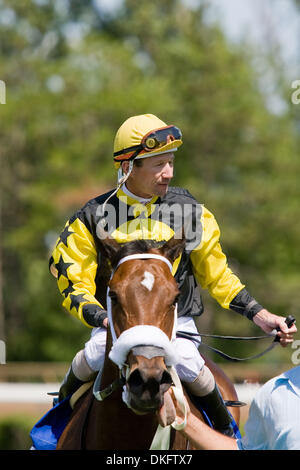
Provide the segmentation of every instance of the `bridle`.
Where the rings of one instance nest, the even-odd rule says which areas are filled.
[[[171,342],[176,338],[177,316],[177,303],[174,312],[174,318],[172,335],[170,341],[166,334],[157,327],[149,325],[138,325],[126,330],[117,338],[113,323],[111,299],[110,294],[110,289],[108,286],[106,299],[107,305],[108,322],[113,344],[108,357],[119,367],[119,377],[105,389],[100,390],[101,373],[99,373],[94,383],[93,394],[98,401],[102,401],[112,393],[116,389],[125,385],[129,375],[129,366],[126,362],[126,358],[130,350],[134,347],[148,346],[153,346],[153,355],[157,355],[157,350],[164,350],[166,366],[174,370],[174,366],[177,362],[177,355]],[[112,272],[110,279],[111,280],[115,274],[119,266],[124,263],[131,260],[137,260],[154,259],[162,261],[167,265],[172,274],[172,263],[165,257],[161,255],[150,253],[143,253],[129,255],[121,258]],[[123,399],[126,403],[126,398],[123,393]],[[138,337],[139,344],[136,343]]]
[[[120,357],[114,353],[122,341],[122,337],[140,338],[136,330],[140,333],[143,328],[147,330],[146,336],[143,337],[142,342],[153,345],[154,355],[158,355],[157,350],[164,349],[165,363],[173,382],[172,388],[178,403],[184,416],[183,420],[178,422],[177,417],[171,425],[164,427],[158,426],[149,450],[169,450],[171,431],[171,427],[179,431],[185,427],[187,420],[187,408],[184,401],[182,386],[174,366],[178,361],[172,342],[176,337],[177,317],[177,303],[174,312],[174,320],[171,341],[166,334],[157,327],[149,325],[140,325],[127,329],[117,338],[115,330],[113,325],[111,300],[108,286],[107,293],[107,311],[109,322],[109,326],[113,343],[109,356],[119,367],[119,377],[104,389],[100,390],[101,373],[99,373],[94,383],[93,392],[94,396],[98,401],[102,401],[118,388],[123,387],[122,399],[133,412],[137,414],[143,414],[134,409],[128,402],[127,390],[124,386],[128,380],[129,372],[129,365],[124,361],[131,347],[130,343],[125,349]],[[164,262],[169,268],[172,274],[172,264],[165,256],[149,253],[128,255],[122,258],[113,271],[110,279],[111,280],[119,266],[127,261],[138,259],[156,259]],[[134,346],[144,346],[144,344]],[[163,355],[160,351],[159,355]]]

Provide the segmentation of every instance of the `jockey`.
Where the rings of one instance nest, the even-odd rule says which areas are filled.
[[[177,309],[178,313],[177,329],[190,333],[198,333],[193,319],[204,312],[198,286],[207,289],[223,308],[233,310],[253,321],[268,333],[278,327],[281,345],[285,346],[292,341],[292,333],[285,323],[284,318],[272,314],[262,307],[247,291],[245,287],[229,267],[219,241],[220,231],[213,214],[203,205],[198,203],[186,189],[169,186],[173,175],[175,153],[182,144],[182,133],[177,127],[168,125],[152,114],[145,114],[127,119],[118,130],[114,143],[114,163],[119,173],[117,189],[92,199],[68,221],[57,242],[51,258],[51,271],[57,278],[59,289],[63,297],[63,306],[86,326],[92,328],[91,338],[76,355],[60,389],[59,401],[73,392],[83,383],[91,379],[103,366],[105,353],[107,318],[105,299],[99,292],[104,281],[104,266],[100,251],[99,224],[119,243],[140,239],[151,239],[157,248],[170,239],[183,226],[186,239],[186,248],[173,265],[173,274],[178,284],[180,292]],[[195,405],[205,410],[216,429],[224,434],[233,435],[230,416],[218,390],[213,376],[198,351],[198,343],[192,339],[177,337],[174,343],[181,361],[176,367],[177,373],[189,392]]]

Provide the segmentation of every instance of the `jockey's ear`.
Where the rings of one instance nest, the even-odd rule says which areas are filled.
[[[100,240],[100,250],[103,256],[107,257],[112,262],[120,248],[120,245],[101,227],[97,227],[97,233],[98,237]]]
[[[173,263],[176,259],[183,251],[185,247],[186,240],[185,239],[184,229],[182,228],[174,234],[174,235],[169,241],[165,243],[161,249],[163,255],[166,257]]]

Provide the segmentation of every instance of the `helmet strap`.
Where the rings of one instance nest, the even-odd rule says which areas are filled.
[[[129,166],[127,174],[124,174],[122,167],[121,165],[118,171],[118,188],[123,184],[126,182],[129,177],[132,171],[133,167],[133,165],[134,161],[132,160],[129,161]]]
[[[106,222],[104,218],[105,209],[108,202],[117,192],[124,183],[126,182],[130,175],[132,171],[133,167],[133,161],[129,161],[129,166],[127,175],[126,173],[125,175],[121,166],[118,170],[118,180],[116,189],[112,192],[110,196],[104,201],[101,212],[100,216],[102,220],[100,222],[103,227],[106,223]]]

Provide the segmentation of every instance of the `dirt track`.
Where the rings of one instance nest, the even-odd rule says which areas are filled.
[[[32,403],[0,403],[0,420],[8,416],[27,416],[38,420],[41,417],[50,409],[49,405],[40,403],[36,404]]]

